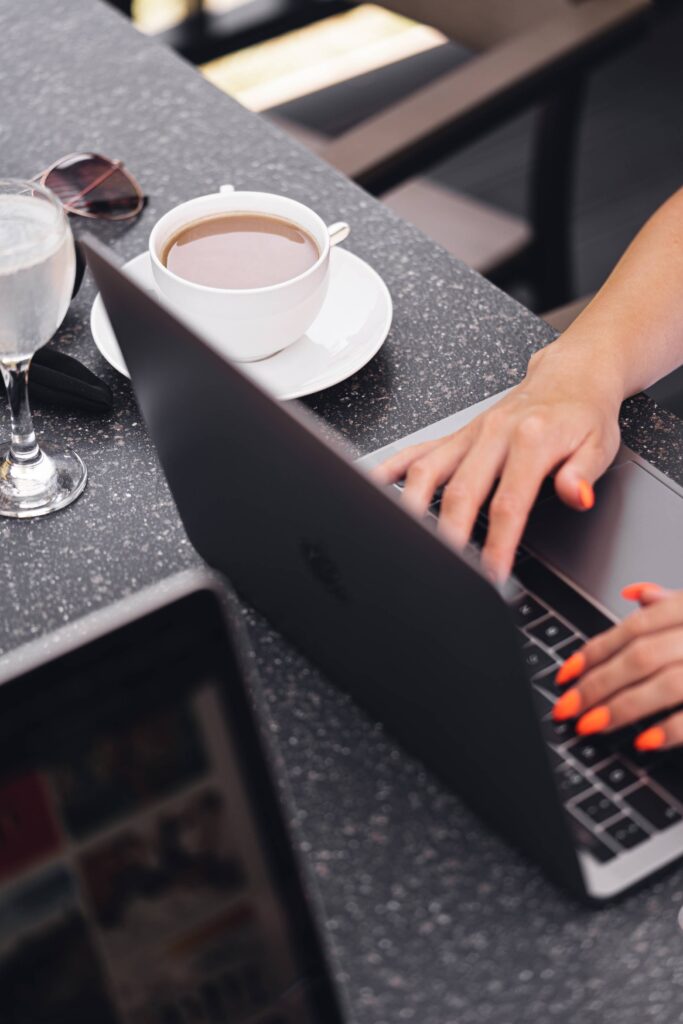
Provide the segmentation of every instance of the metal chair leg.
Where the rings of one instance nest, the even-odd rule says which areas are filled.
[[[530,217],[533,229],[533,239],[531,257],[531,278],[537,296],[538,308],[547,309],[566,304],[574,297],[572,283],[571,217],[576,174],[578,133],[586,88],[585,78],[580,78],[573,81],[541,108],[534,144],[534,153],[530,176]]]

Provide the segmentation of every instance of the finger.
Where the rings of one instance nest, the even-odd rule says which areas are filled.
[[[377,466],[370,471],[370,475],[378,484],[383,485],[392,483],[403,478],[409,466],[416,459],[443,443],[444,438],[407,447]]]
[[[458,433],[439,446],[412,462],[406,471],[403,498],[408,508],[418,516],[424,516],[432,500],[435,491],[451,477],[460,463],[470,443],[468,434]]]
[[[632,687],[655,676],[677,662],[683,662],[683,629],[679,624],[678,628],[655,633],[641,637],[629,644],[608,661],[587,672],[578,684],[567,691],[560,697],[553,710],[554,718],[559,721],[582,714],[593,708],[601,708],[621,693],[630,693]]]
[[[666,600],[658,601],[638,610],[614,627],[592,638],[561,667],[556,678],[558,683],[565,684],[582,675],[592,668],[608,660],[628,644],[640,637],[678,626],[683,622],[683,592],[675,591]]]
[[[619,443],[618,428],[612,437],[605,439],[602,433],[592,433],[586,439],[565,462],[555,477],[555,489],[561,500],[577,510],[587,511],[593,507],[595,499],[593,485],[614,459]]]
[[[683,627],[679,627],[642,636],[629,643],[606,662],[585,673],[577,687],[581,700],[581,708],[586,709],[603,702],[617,693],[658,673],[674,662],[683,661]]]
[[[656,725],[649,728],[639,734],[634,741],[635,748],[641,752],[669,749],[683,745],[683,712],[677,712]]]
[[[630,584],[622,589],[621,595],[624,599],[638,602],[642,606],[647,606],[672,595],[675,591],[650,582],[639,582]]]
[[[445,539],[459,548],[464,547],[470,537],[477,514],[491,491],[498,476],[507,452],[508,436],[504,430],[495,431],[492,427],[496,421],[489,414],[476,438],[469,448],[461,463],[444,490],[440,506],[439,529]]]
[[[620,729],[663,711],[669,710],[683,703],[683,663],[668,665],[663,671],[656,673],[645,681],[620,692],[614,698],[596,706],[581,715],[576,724],[576,732],[581,736],[591,735],[598,732],[610,732]]]
[[[531,416],[520,422],[511,440],[509,454],[488,512],[489,523],[485,546],[482,554],[484,565],[498,582],[503,582],[509,574],[519,542],[525,528],[529,513],[544,480],[560,458],[562,450],[558,439],[549,437],[546,424],[539,418]]]

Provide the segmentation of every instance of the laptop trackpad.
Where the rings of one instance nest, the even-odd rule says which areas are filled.
[[[683,503],[680,496],[645,469],[630,460],[611,468],[595,486],[596,501],[594,508],[585,514],[567,508],[554,498],[539,504],[532,514],[524,539],[527,547],[574,582],[606,609],[621,617],[633,610],[634,604],[620,598],[620,588],[632,582],[649,581],[673,588],[683,588]]]

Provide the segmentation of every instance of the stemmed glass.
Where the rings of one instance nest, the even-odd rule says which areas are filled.
[[[0,457],[0,515],[23,518],[43,515],[68,505],[82,492],[86,482],[86,470],[79,456],[68,448],[39,448],[34,432],[28,399],[28,372],[33,354],[50,340],[65,316],[71,296],[75,273],[74,244],[66,213],[58,200],[48,189],[34,182],[6,179],[0,181],[0,370],[6,387],[11,417],[11,444]]]

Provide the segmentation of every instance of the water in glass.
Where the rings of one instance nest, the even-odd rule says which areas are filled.
[[[65,447],[39,447],[34,433],[28,399],[28,372],[33,352],[48,342],[64,318],[70,301],[75,272],[74,244],[66,213],[55,196],[36,183],[0,179],[0,369],[7,391],[12,428],[10,445],[0,462],[0,515],[23,518],[43,515],[68,505],[82,492],[86,481],[86,470],[77,454]]]
[[[30,356],[50,339],[62,321],[67,310],[75,272],[75,259],[73,242],[69,231],[65,231],[61,219],[56,217],[54,207],[33,195],[0,195],[0,358],[17,361]]]

